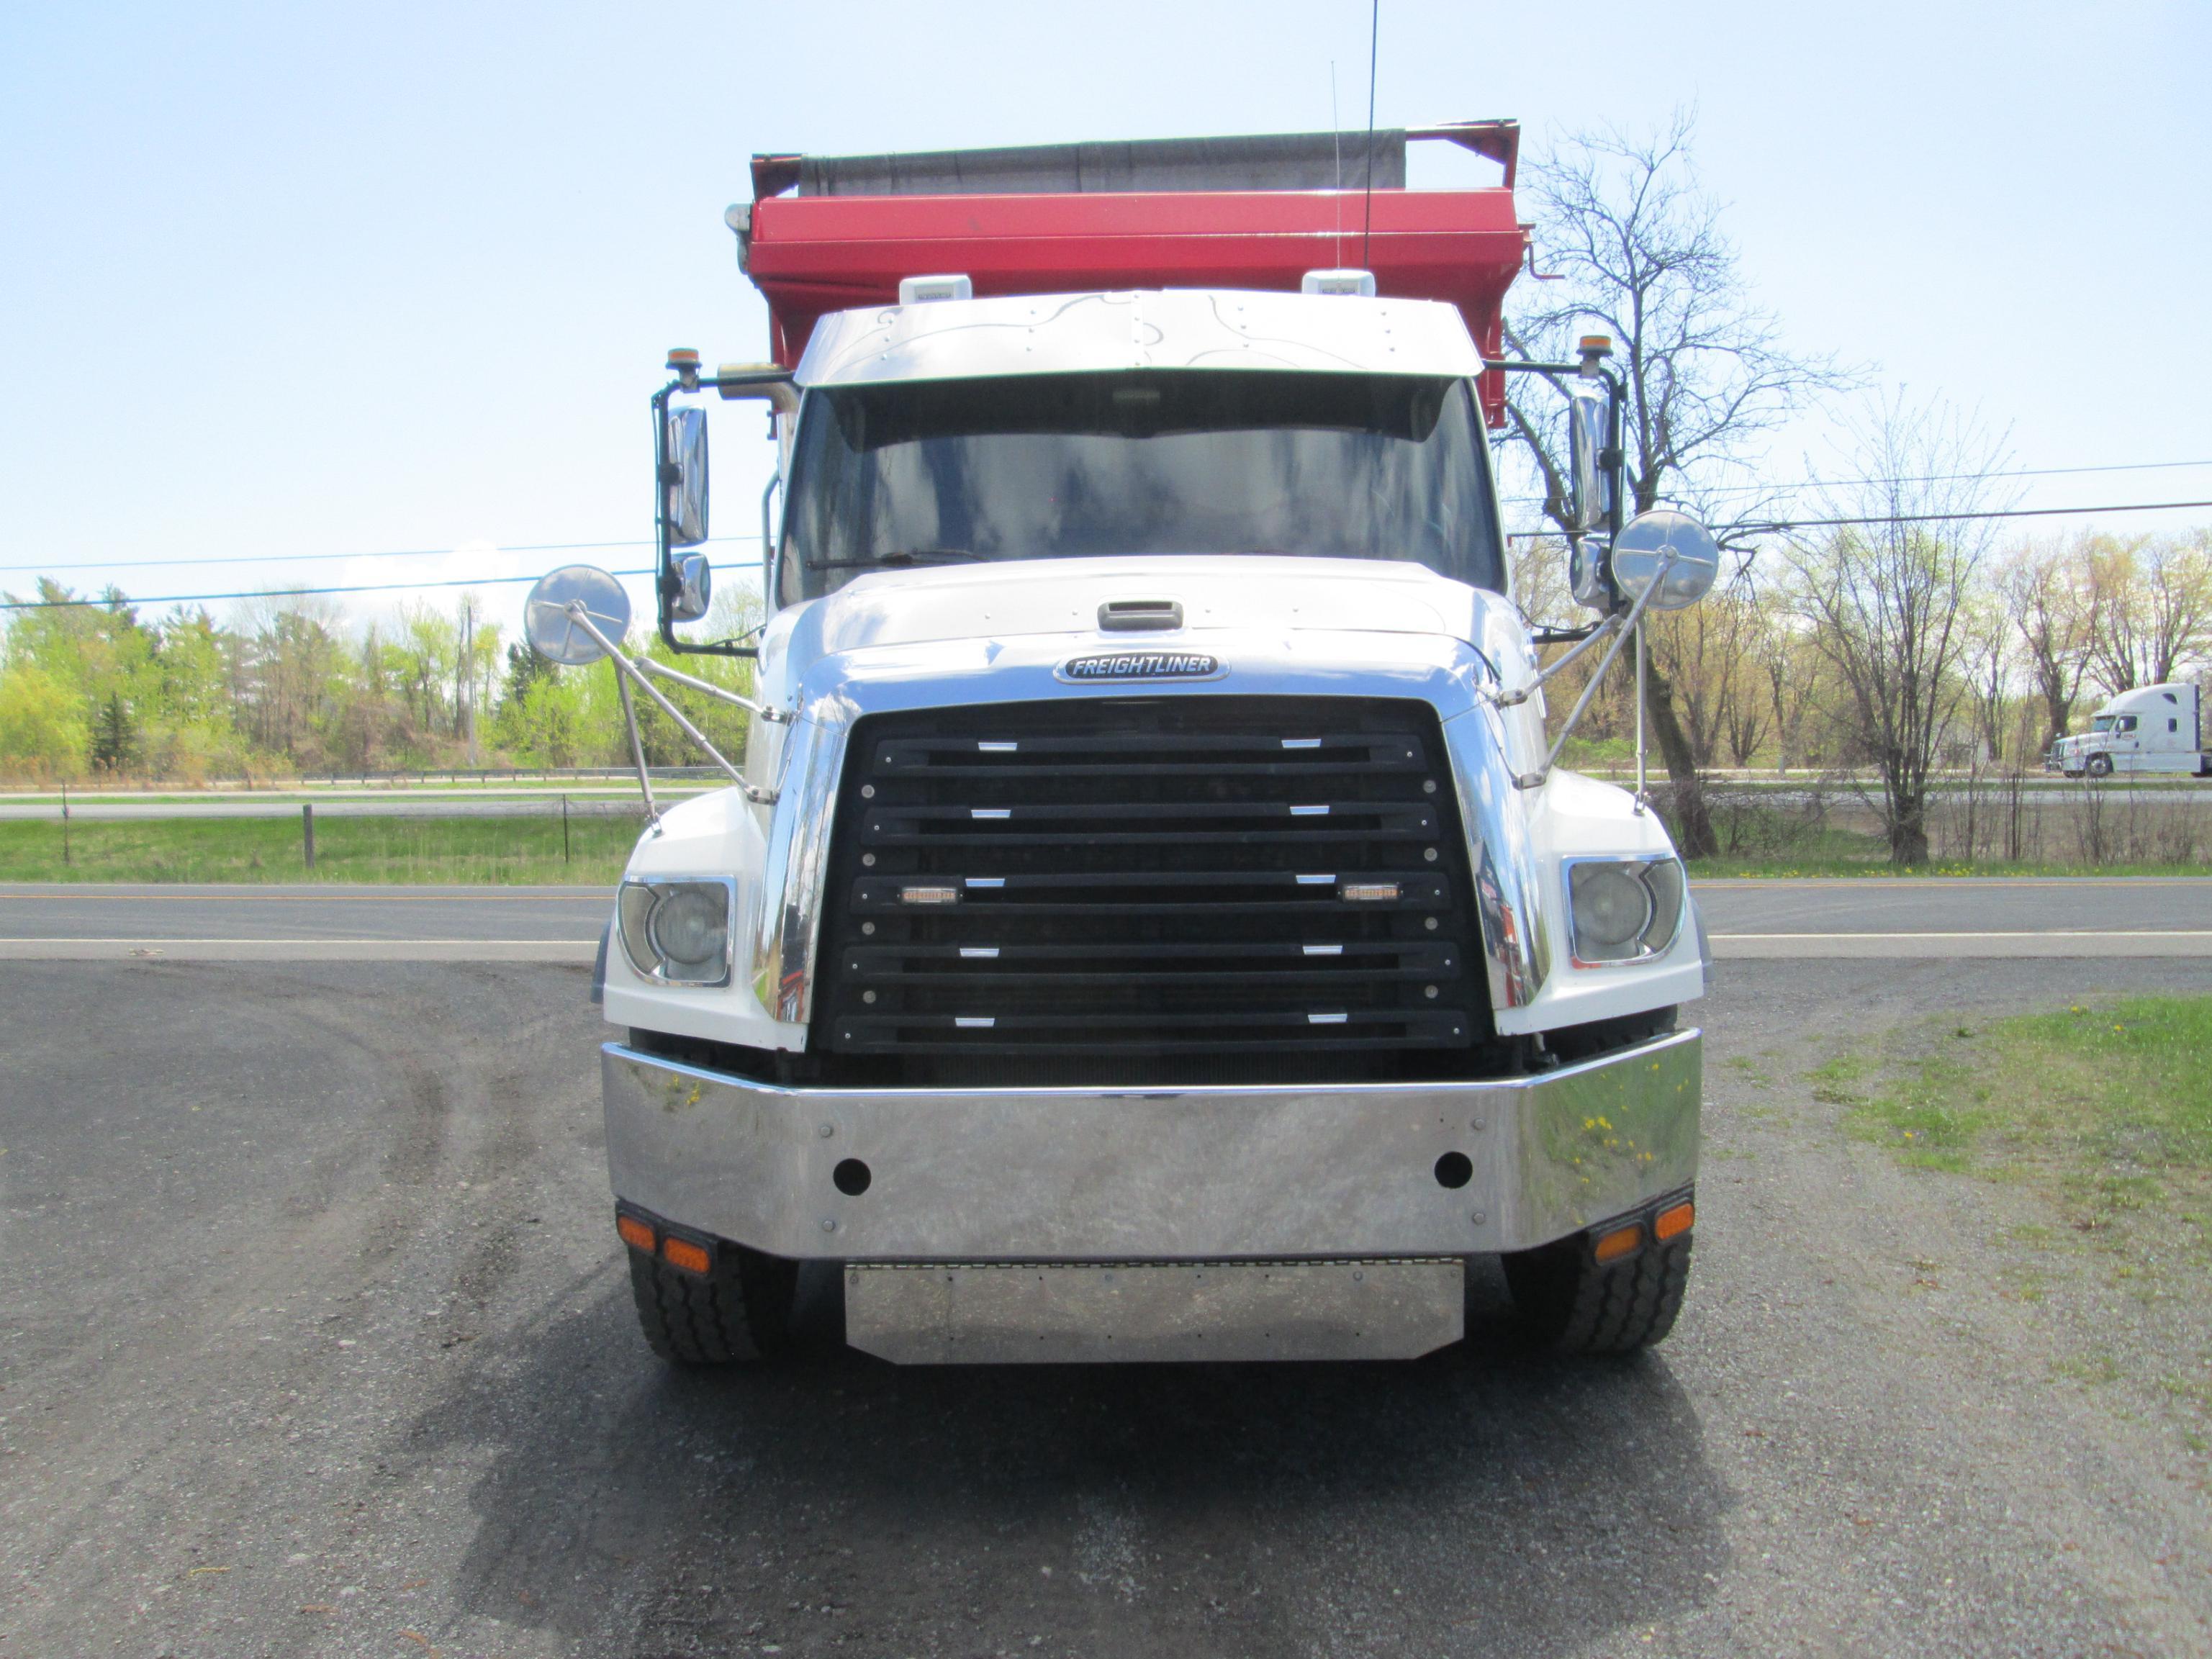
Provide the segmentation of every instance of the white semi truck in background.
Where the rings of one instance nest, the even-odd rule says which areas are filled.
[[[605,1113],[612,1186],[644,1335],[672,1361],[711,1364],[775,1353],[802,1281],[835,1286],[851,1344],[896,1362],[1413,1357],[1460,1339],[1468,1262],[1494,1256],[1535,1336],[1570,1352],[1628,1352],[1667,1334],[1687,1280],[1698,1148],[1700,1035],[1677,1020],[1706,972],[1682,865],[1644,798],[1559,769],[1533,631],[1515,607],[1490,449],[1508,371],[1549,376],[1570,427],[1575,592],[1597,616],[1571,653],[1629,661],[1643,610],[1693,603],[1715,574],[1711,538],[1677,514],[1620,522],[1620,391],[1596,338],[1571,363],[1501,363],[1499,307],[1527,252],[1510,191],[1518,129],[1498,121],[1434,129],[889,156],[755,158],[755,200],[727,216],[771,315],[773,362],[707,371],[686,351],[653,403],[661,495],[660,635],[673,650],[758,657],[751,699],[622,649],[629,603],[611,577],[572,566],[543,581],[527,607],[532,642],[562,663],[613,657],[624,696],[721,695],[756,712],[730,787],[657,813],[629,861],[603,958]],[[765,519],[767,621],[757,641],[697,640],[675,629],[707,614],[705,393],[769,401],[781,510]],[[1501,186],[1436,192],[1403,187],[1407,139],[1456,143],[1503,164]]]
[[[2045,760],[2045,768],[2070,776],[2158,774],[2212,777],[2212,752],[2208,752],[2203,732],[2199,688],[2186,683],[2167,683],[2138,688],[2118,695],[2094,713],[2088,731],[2055,740]]]

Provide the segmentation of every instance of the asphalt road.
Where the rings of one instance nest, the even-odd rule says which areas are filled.
[[[721,1376],[666,1371],[637,1339],[605,1183],[583,968],[438,963],[246,964],[158,960],[0,963],[0,1656],[695,1655],[2193,1655],[2212,1650],[2212,1541],[2206,1463],[2154,1422],[2053,1380],[2071,1339],[2051,1309],[2006,1294],[1988,1242],[2031,1212],[2021,1194],[1911,1173],[1842,1135],[1802,1075],[1826,1043],[1904,1019],[2048,1006],[2103,990],[2206,987],[2198,962],[1723,963],[1698,1016],[1709,1030],[1707,1149],[1692,1288],[1681,1325],[1658,1352],[1630,1364],[1556,1364],[1516,1347],[1486,1280],[1471,1342],[1412,1365],[899,1370],[817,1342],[786,1368]]]
[[[104,958],[154,953],[170,959],[589,961],[608,915],[609,895],[602,889],[564,887],[199,886],[0,884],[0,959]],[[1694,884],[1717,958],[2212,956],[2212,879],[1864,879],[1701,882]]]

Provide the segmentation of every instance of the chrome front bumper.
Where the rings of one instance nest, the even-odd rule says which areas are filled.
[[[606,1132],[612,1186],[617,1196],[679,1224],[779,1255],[873,1262],[1194,1261],[1463,1255],[1528,1249],[1596,1224],[1690,1183],[1696,1171],[1701,1092],[1701,1034],[1692,1030],[1535,1077],[1476,1083],[1240,1086],[1163,1090],[1012,1089],[883,1091],[783,1088],[671,1062],[611,1042],[602,1049]]]

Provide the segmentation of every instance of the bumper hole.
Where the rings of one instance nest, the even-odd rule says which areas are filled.
[[[1434,1167],[1435,1176],[1440,1186],[1449,1189],[1456,1189],[1467,1187],[1474,1173],[1471,1161],[1466,1154],[1455,1151],[1446,1153],[1438,1158]]]
[[[867,1191],[872,1182],[872,1172],[866,1163],[856,1158],[846,1158],[836,1164],[832,1174],[833,1183],[840,1192],[848,1196],[858,1196]]]

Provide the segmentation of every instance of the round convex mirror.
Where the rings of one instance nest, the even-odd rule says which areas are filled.
[[[629,624],[632,611],[627,592],[614,576],[595,567],[579,564],[562,568],[547,574],[533,586],[524,605],[524,626],[531,647],[547,660],[562,665],[578,666],[593,663],[607,653],[571,612],[571,605],[580,603],[593,625],[611,641],[619,644]]]
[[[1705,526],[1680,512],[1662,508],[1642,513],[1624,526],[1614,540],[1611,554],[1612,580],[1624,596],[1633,602],[1666,568],[1662,587],[1650,599],[1650,610],[1669,611],[1687,607],[1703,598],[1717,580],[1720,558],[1717,540]]]

